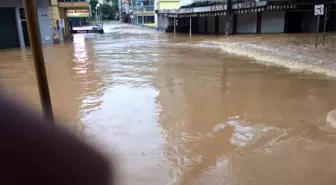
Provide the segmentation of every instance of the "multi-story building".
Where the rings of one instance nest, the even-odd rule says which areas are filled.
[[[24,47],[29,45],[29,38],[27,26],[26,19],[23,7],[22,0],[1,0],[0,3],[0,49],[12,48],[19,47]],[[50,25],[50,18],[48,13],[49,1],[47,0],[36,0],[37,15],[38,17],[39,25],[41,36],[41,40],[43,44],[47,44],[52,43],[52,35]]]
[[[154,26],[154,27],[157,25],[155,9],[156,9],[156,5],[155,0],[133,0],[132,3],[132,10],[131,8],[133,15],[132,14],[133,22],[133,23],[141,25]]]
[[[90,15],[90,6],[88,1],[84,0],[51,0],[50,11],[51,16],[52,18],[51,22],[51,26],[53,30],[53,36],[54,40],[63,40],[64,36],[70,36],[72,27],[78,26],[82,26],[86,24],[86,20]]]

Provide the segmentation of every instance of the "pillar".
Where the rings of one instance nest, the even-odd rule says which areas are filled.
[[[288,28],[289,24],[288,23],[289,13],[287,9],[285,11],[285,20],[284,33],[288,33]]]
[[[189,20],[190,18],[189,23],[190,21],[189,30],[189,34],[191,37],[192,33],[192,17],[190,15]]]
[[[215,16],[215,34],[218,34],[219,32],[219,23],[220,25],[219,20],[219,16]]]
[[[232,17],[233,19],[232,13],[233,15],[232,6],[232,0],[227,0],[227,9],[226,24],[226,34],[227,36],[232,34],[232,27],[231,29],[232,23],[231,23],[232,21]]]
[[[207,22],[208,18],[206,16],[204,22],[205,20],[205,29],[204,29],[206,34],[208,33],[207,26],[208,28],[207,24],[208,26],[208,20]]]
[[[237,14],[233,14],[233,25],[232,34],[236,34],[237,32],[237,21],[238,15]]]
[[[25,43],[23,33],[21,20],[20,13],[20,8],[16,7],[15,10],[16,19],[17,23],[17,28],[18,36],[20,44],[21,49],[22,48],[25,47]]]
[[[174,36],[176,33],[176,18],[174,16]]]
[[[256,33],[259,34],[261,33],[262,19],[262,12],[258,12],[257,15],[257,22]]]

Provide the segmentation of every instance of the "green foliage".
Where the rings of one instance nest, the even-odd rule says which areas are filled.
[[[88,3],[91,5],[91,13],[94,17],[95,15],[95,10],[96,12],[95,8],[98,3],[98,1],[96,0],[92,0]]]
[[[109,4],[101,4],[99,10],[101,13],[103,19],[108,20],[112,20],[116,19],[116,15],[119,13],[118,0],[105,0],[105,3],[109,3],[112,2],[112,6]],[[95,8],[98,3],[98,0],[91,0],[90,2],[92,14],[94,17],[96,14],[96,8]]]
[[[110,19],[108,20],[114,19],[116,11],[115,13],[115,11],[113,7],[107,4],[104,4],[100,6],[103,18],[104,19]]]

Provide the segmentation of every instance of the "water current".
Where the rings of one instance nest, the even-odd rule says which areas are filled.
[[[74,35],[73,41],[45,47],[44,53],[55,115],[64,125],[99,149],[114,163],[118,172],[118,184],[131,185],[261,185],[287,185],[291,184],[320,185],[336,185],[336,133],[331,124],[336,114],[335,79],[324,75],[290,70],[279,66],[265,65],[246,55],[240,56],[228,53],[223,48],[223,39],[219,36],[203,36],[173,35],[117,23],[111,23],[104,26],[106,33],[102,35],[88,34],[80,34]],[[0,69],[1,81],[13,96],[26,102],[28,106],[39,111],[39,100],[31,54],[29,49],[0,50]]]

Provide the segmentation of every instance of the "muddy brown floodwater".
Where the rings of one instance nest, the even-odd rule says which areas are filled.
[[[74,35],[74,42],[45,47],[44,51],[53,104],[56,116],[75,132],[104,152],[107,157],[115,160],[119,176],[119,184],[128,185],[273,185],[334,185],[336,181],[336,131],[326,121],[327,114],[336,108],[335,97],[335,79],[321,75],[296,72],[283,68],[260,64],[251,59],[224,53],[219,46],[208,41],[219,37],[194,36],[190,39],[187,35],[171,35],[115,23],[104,25],[107,33],[103,35]],[[39,100],[31,56],[26,48],[0,51],[0,69],[1,79],[8,89],[34,109],[39,110]]]

